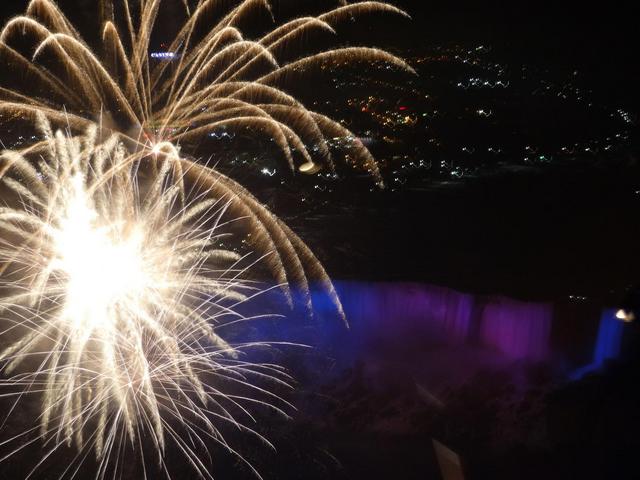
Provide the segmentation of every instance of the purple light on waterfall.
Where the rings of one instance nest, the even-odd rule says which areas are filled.
[[[389,284],[383,283],[375,284],[341,283],[339,287],[349,320],[355,330],[362,329],[370,334],[381,333],[386,336],[400,336],[415,331],[430,332],[446,341],[466,342],[471,330],[471,320],[475,302],[473,296],[445,288],[428,285],[408,284]]]
[[[422,284],[402,283],[374,283],[340,282],[337,286],[351,327],[347,335],[343,330],[332,331],[324,330],[330,337],[337,336],[339,341],[331,340],[330,344],[342,346],[332,354],[345,364],[364,359],[370,365],[401,358],[404,352],[418,364],[425,361],[424,367],[435,379],[437,367],[427,367],[437,364],[437,358],[430,354],[448,345],[456,347],[442,350],[448,360],[460,366],[471,356],[477,360],[482,359],[479,364],[467,364],[466,369],[459,368],[458,373],[466,378],[468,373],[479,365],[503,365],[520,360],[529,362],[548,361],[550,357],[550,340],[554,309],[551,304],[522,302],[501,297],[488,297],[462,293],[448,288]]]
[[[485,307],[482,315],[481,332],[481,340],[485,345],[495,348],[506,355],[514,359],[524,359],[538,361],[546,359],[549,353],[549,342],[554,309],[549,304],[529,303],[499,297],[490,301]]]
[[[443,287],[412,283],[382,283],[340,282],[336,284],[351,329],[323,327],[322,332],[335,362],[331,372],[337,372],[356,367],[375,388],[398,381],[404,381],[406,376],[437,389],[462,384],[480,370],[502,370],[532,362],[545,362],[551,360],[551,328],[555,310],[550,303],[528,303],[501,297],[467,294]],[[403,376],[397,376],[398,367],[403,369]],[[316,306],[323,298],[318,296]],[[327,302],[328,312],[333,312]]]

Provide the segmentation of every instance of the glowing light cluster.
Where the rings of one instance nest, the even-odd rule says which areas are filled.
[[[62,316],[73,320],[73,327],[80,328],[88,322],[91,327],[102,327],[110,322],[110,308],[130,300],[132,308],[139,304],[144,297],[146,291],[153,291],[158,280],[163,278],[155,278],[145,263],[144,243],[143,232],[136,226],[132,227],[132,232],[123,236],[119,229],[109,225],[99,226],[99,214],[91,206],[84,187],[84,179],[81,174],[76,174],[69,180],[69,194],[58,229],[53,230],[51,234],[56,254],[48,268],[53,272],[60,271],[66,278],[66,300]]]
[[[150,55],[151,58],[155,59],[172,60],[178,57],[177,53],[171,52],[152,52]]]
[[[615,316],[617,319],[627,323],[631,323],[635,320],[635,316],[634,312],[623,309],[619,309],[616,313]]]

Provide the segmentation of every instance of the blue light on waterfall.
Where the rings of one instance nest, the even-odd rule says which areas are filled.
[[[604,366],[607,361],[617,358],[620,354],[624,325],[624,323],[616,317],[616,309],[605,309],[602,313],[598,333],[594,350],[593,362],[575,371],[570,375],[573,380],[577,380],[582,378],[587,374],[597,370]]]

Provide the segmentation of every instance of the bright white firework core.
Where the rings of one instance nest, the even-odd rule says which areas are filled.
[[[139,298],[151,283],[145,270],[142,248],[142,235],[138,229],[134,229],[126,236],[122,235],[121,229],[114,226],[100,226],[97,212],[91,205],[84,188],[84,178],[78,174],[72,179],[72,188],[66,201],[66,214],[53,234],[57,257],[54,261],[53,269],[63,273],[67,278],[66,300],[64,309],[65,317],[73,322],[95,327],[113,317],[108,313],[111,308],[127,299]]]

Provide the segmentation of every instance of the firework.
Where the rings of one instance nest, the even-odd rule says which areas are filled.
[[[255,344],[229,345],[218,330],[250,319],[239,313],[239,306],[262,292],[258,285],[247,278],[247,269],[261,259],[276,277],[293,265],[298,272],[314,259],[298,238],[275,219],[244,190],[225,177],[201,165],[181,159],[170,146],[164,146],[150,157],[129,154],[117,134],[99,142],[99,128],[93,124],[82,138],[52,132],[44,116],[39,120],[48,148],[39,161],[11,151],[1,155],[0,174],[5,207],[0,208],[0,275],[2,329],[0,337],[6,346],[0,354],[6,377],[4,386],[20,387],[16,402],[25,394],[39,394],[43,397],[39,429],[48,451],[42,458],[42,463],[63,444],[76,444],[80,459],[91,448],[99,461],[98,478],[103,477],[122,447],[121,438],[142,449],[141,437],[154,444],[164,469],[163,451],[168,440],[177,445],[201,477],[210,477],[194,450],[193,438],[207,438],[226,446],[219,428],[220,421],[244,428],[232,410],[247,414],[243,402],[264,404],[281,411],[287,402],[250,382],[253,377],[286,384],[286,374],[276,366],[248,363],[242,355]],[[239,212],[253,239],[247,254],[222,247]],[[220,389],[218,378],[250,390],[242,396],[229,395]],[[189,440],[183,440],[173,425],[176,421],[187,431]],[[286,238],[289,247],[275,247],[274,239]],[[40,439],[26,441],[19,436],[19,450]],[[250,261],[251,250],[259,257]]]
[[[52,0],[31,0],[25,15],[10,20],[0,34],[0,60],[29,81],[18,86],[0,85],[0,109],[8,115],[30,115],[39,110],[54,122],[65,121],[75,128],[82,128],[101,111],[109,111],[117,130],[142,143],[170,142],[175,145],[200,139],[217,128],[249,130],[253,136],[266,135],[279,149],[291,168],[307,173],[316,173],[322,166],[334,169],[334,160],[326,139],[338,136],[349,140],[346,157],[353,166],[368,171],[382,185],[377,163],[357,137],[337,121],[310,110],[285,90],[290,76],[298,72],[348,64],[386,63],[402,70],[413,72],[412,68],[399,58],[379,49],[362,47],[338,48],[318,53],[305,53],[300,40],[311,34],[335,36],[334,26],[367,13],[383,12],[407,16],[404,12],[388,4],[371,1],[342,5],[319,16],[297,18],[274,26],[272,30],[256,40],[245,39],[241,30],[242,23],[263,12],[273,17],[268,0],[246,0],[231,2],[200,0],[190,9],[189,2],[184,2],[187,18],[164,54],[173,60],[154,64],[149,53],[152,32],[162,8],[160,0],[145,0],[131,4],[126,0],[115,5],[111,0],[102,0],[100,9],[103,17],[101,45],[92,51]],[[288,63],[280,58],[291,58],[295,49],[303,51]],[[66,114],[60,112],[60,105],[65,105]]]
[[[252,378],[286,384],[286,374],[276,366],[250,363],[242,358],[252,344],[230,344],[220,332],[228,325],[246,321],[239,307],[262,291],[249,277],[249,268],[259,261],[271,275],[291,308],[300,300],[309,315],[314,311],[309,282],[321,285],[341,319],[345,315],[329,277],[308,247],[294,233],[239,184],[214,169],[182,157],[179,150],[222,127],[268,136],[292,169],[308,174],[336,166],[327,138],[341,137],[349,141],[344,156],[353,167],[367,171],[382,185],[377,163],[358,137],[335,120],[309,109],[286,90],[293,74],[350,63],[386,63],[398,69],[413,72],[404,61],[380,49],[353,47],[292,55],[302,39],[311,34],[332,36],[340,23],[370,12],[405,13],[389,4],[371,1],[342,5],[322,15],[275,23],[268,0],[182,2],[186,19],[164,54],[173,61],[154,63],[149,54],[152,33],[162,9],[160,0],[99,2],[102,20],[99,47],[92,50],[52,0],[31,0],[25,15],[10,20],[0,33],[0,67],[14,73],[0,78],[0,118],[37,120],[45,139],[20,152],[3,152],[0,164],[0,185],[5,206],[0,209],[0,312],[5,325],[0,333],[6,386],[18,387],[16,402],[29,392],[44,397],[38,428],[47,450],[40,464],[63,444],[76,444],[78,465],[93,450],[99,463],[97,478],[103,478],[127,441],[142,453],[144,436],[152,442],[164,471],[163,452],[168,441],[177,446],[201,477],[211,477],[195,451],[208,438],[233,451],[220,432],[221,421],[253,433],[237,417],[249,414],[242,403],[259,403],[280,411],[287,402],[252,383]],[[240,25],[263,12],[273,17],[273,29],[256,40],[246,39]],[[242,249],[229,249],[224,238],[241,222],[243,226]],[[220,390],[216,378],[250,390],[237,396]],[[25,440],[30,431],[3,443],[19,442],[16,451],[39,439]],[[76,136],[53,133],[51,125],[64,126]],[[65,474],[76,475],[72,462]],[[187,433],[184,439],[173,425]]]

